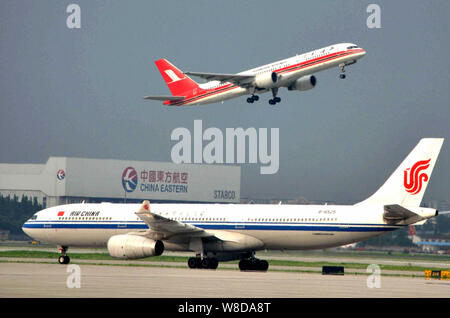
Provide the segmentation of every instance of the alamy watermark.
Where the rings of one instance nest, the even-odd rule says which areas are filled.
[[[66,20],[66,26],[70,29],[77,29],[81,28],[81,9],[79,5],[77,4],[69,4],[66,9],[66,13],[70,13]]]
[[[66,286],[71,289],[74,288],[81,288],[81,270],[80,266],[73,264],[67,266],[66,271],[68,273],[72,273],[67,277],[66,282]]]
[[[227,164],[242,163],[261,164],[260,171],[261,174],[276,174],[279,168],[279,128],[270,128],[270,154],[269,151],[268,128],[261,128],[257,129],[252,127],[246,129],[240,128],[226,128],[224,134],[220,128],[212,127],[208,128],[203,131],[203,124],[202,120],[194,120],[194,125],[193,134],[188,128],[180,127],[174,129],[171,134],[171,140],[178,142],[171,148],[171,158],[174,163],[190,163]],[[207,142],[205,146],[203,142]]]
[[[372,274],[368,276],[366,282],[368,288],[381,288],[381,270],[379,266],[375,264],[371,264],[366,268],[366,273]]]
[[[366,23],[367,27],[371,29],[376,28],[381,28],[381,9],[379,5],[377,4],[371,4],[367,6],[366,11],[366,12],[371,14],[367,17]]]

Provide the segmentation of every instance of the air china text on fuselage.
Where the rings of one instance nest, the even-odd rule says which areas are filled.
[[[141,204],[71,204],[47,208],[34,214],[23,226],[24,232],[35,239],[59,246],[61,254],[59,262],[66,265],[69,261],[67,250],[69,246],[106,246],[111,256],[123,259],[134,259],[160,255],[166,250],[175,251],[190,251],[197,255],[187,260],[190,268],[217,268],[219,261],[240,259],[239,268],[243,270],[267,270],[269,262],[255,258],[255,252],[262,250],[290,250],[321,249],[354,243],[414,224],[418,225],[437,215],[437,209],[419,207],[443,143],[443,138],[426,138],[421,140],[381,187],[369,198],[353,205],[271,205],[249,204],[155,204],[145,201]],[[421,182],[412,193],[405,185],[405,171],[412,171]]]
[[[317,82],[316,78],[313,74],[317,72],[339,66],[340,72],[340,78],[345,79],[345,67],[354,63],[366,54],[365,50],[352,43],[340,43],[302,54],[235,74],[191,72],[183,72],[164,58],[154,62],[173,95],[147,96],[143,99],[164,101],[164,105],[171,106],[198,105],[221,102],[244,95],[252,95],[246,99],[249,104],[259,100],[258,94],[271,91],[273,98],[269,100],[269,104],[274,105],[280,102],[281,98],[277,96],[280,88],[284,87],[290,90],[304,91],[314,88]],[[200,85],[193,80],[188,75],[199,77],[209,81]]]

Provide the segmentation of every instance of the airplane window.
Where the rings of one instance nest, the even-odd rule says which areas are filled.
[[[357,48],[356,44],[355,46],[350,46],[346,48],[349,49]]]

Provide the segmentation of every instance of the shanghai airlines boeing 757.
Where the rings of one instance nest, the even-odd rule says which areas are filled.
[[[353,205],[263,205],[241,204],[150,204],[148,200],[140,204],[114,204],[110,203],[62,205],[45,209],[34,214],[23,226],[23,231],[33,238],[59,246],[61,254],[59,263],[68,264],[67,248],[71,246],[106,246],[111,256],[120,259],[135,259],[161,255],[165,250],[176,251],[191,251],[197,255],[188,259],[189,268],[217,268],[219,261],[240,259],[239,268],[243,270],[267,270],[269,262],[255,258],[255,250],[293,250],[320,249],[339,246],[364,240],[414,224],[421,224],[438,213],[436,209],[419,207],[443,142],[443,138],[427,138],[421,140],[381,187],[371,196],[363,201]]]
[[[340,78],[345,78],[345,67],[354,63],[366,54],[365,50],[352,43],[340,43],[275,62],[235,74],[206,73],[194,72],[182,72],[168,61],[163,58],[154,62],[172,94],[167,96],[147,96],[143,98],[164,101],[164,105],[172,106],[199,105],[219,102],[244,95],[252,95],[246,99],[249,104],[260,99],[257,94],[272,91],[273,98],[269,100],[269,104],[274,105],[282,100],[277,96],[279,88],[285,87],[289,90],[305,91],[315,87],[317,80],[313,73],[338,66],[341,71]],[[188,75],[199,77],[209,81],[207,83],[199,84],[192,80]]]

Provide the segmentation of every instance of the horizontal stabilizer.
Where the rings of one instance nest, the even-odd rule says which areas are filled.
[[[165,100],[172,101],[179,101],[185,99],[185,96],[145,96],[144,99],[149,100],[154,100],[167,101]]]
[[[424,220],[425,218],[399,205],[396,204],[392,205],[384,205],[384,212],[383,217],[388,224],[405,225],[409,225]]]

